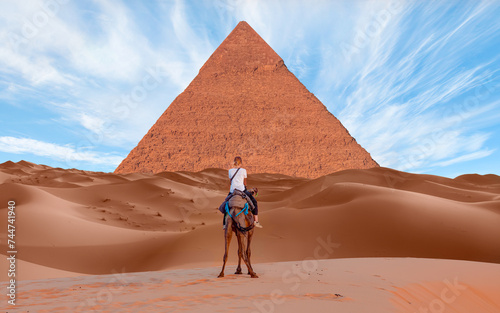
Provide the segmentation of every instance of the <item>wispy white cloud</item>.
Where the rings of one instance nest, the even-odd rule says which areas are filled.
[[[105,122],[102,118],[97,117],[93,116],[90,116],[84,113],[83,113],[81,114],[80,114],[79,118],[81,125],[91,132],[98,133],[102,132]]]
[[[100,164],[108,166],[117,166],[123,159],[124,157],[112,155],[105,153],[99,153],[86,148],[77,149],[71,145],[60,145],[27,138],[20,138],[5,136],[0,137],[0,151],[18,154],[29,154],[51,158],[56,160],[63,161],[70,163],[77,161],[80,162],[85,162],[93,164]]]
[[[212,46],[209,40],[204,32],[195,31],[191,25],[190,21],[187,15],[187,9],[184,1],[180,0],[176,0],[174,6],[170,12],[170,17],[173,29],[180,47],[187,53],[194,64],[196,68],[200,68],[207,59],[211,53],[216,47]]]
[[[483,158],[491,155],[494,151],[495,150],[481,150],[468,154],[459,156],[459,157],[449,160],[442,162],[437,163],[436,166],[448,166],[454,164]]]

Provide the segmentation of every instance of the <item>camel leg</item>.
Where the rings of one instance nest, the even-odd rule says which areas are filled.
[[[252,271],[256,277],[254,278],[257,278],[257,274],[253,271],[253,268],[251,264],[251,243],[253,235],[253,230],[250,230],[248,233],[248,240],[246,253],[247,255],[249,267],[249,271],[248,274],[251,274]]]
[[[221,271],[218,277],[220,277],[218,278],[224,277],[224,271],[228,256],[228,252],[232,236],[232,224],[229,220],[228,222],[227,220],[226,225],[227,226],[224,233],[225,239],[225,253],[223,259],[223,266]]]
[[[241,237],[237,235],[238,245],[238,265],[235,274],[242,274],[241,266],[242,252],[243,254],[242,246]]]
[[[251,265],[250,265],[246,251],[246,243],[248,239],[247,235],[244,235],[238,232],[238,234],[236,234],[245,238],[241,238],[242,244],[242,248],[241,246],[243,261],[244,261],[246,266],[247,266],[248,272],[251,276],[253,278],[258,278],[258,277],[251,267]]]

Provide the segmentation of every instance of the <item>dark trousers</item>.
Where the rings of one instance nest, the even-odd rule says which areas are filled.
[[[249,197],[252,202],[254,206],[254,210],[253,208],[252,212],[254,215],[258,215],[258,205],[257,201],[254,197],[252,193],[245,189],[245,194]]]

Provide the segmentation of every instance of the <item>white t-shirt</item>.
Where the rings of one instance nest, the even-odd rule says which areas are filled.
[[[240,168],[240,169],[234,177],[231,183],[230,192],[233,192],[235,188],[236,189],[243,191],[245,190],[244,179],[247,178],[247,172],[244,168]],[[229,176],[229,180],[234,175],[238,168],[233,168],[228,171]]]

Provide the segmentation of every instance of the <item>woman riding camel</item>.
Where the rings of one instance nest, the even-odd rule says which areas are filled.
[[[253,195],[253,192],[246,190],[246,183],[247,173],[246,169],[241,167],[242,163],[242,158],[238,156],[234,160],[234,168],[229,169],[230,189],[229,195],[236,189],[245,193],[250,199],[254,205],[255,209],[251,212],[254,214],[254,223],[255,227],[262,228],[263,226],[259,223],[258,218],[258,205],[256,200]]]

